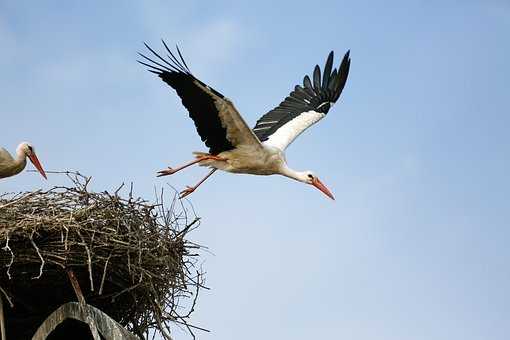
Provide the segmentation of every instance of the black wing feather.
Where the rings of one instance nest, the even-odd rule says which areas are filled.
[[[334,101],[338,100],[343,89],[346,83],[349,71],[351,59],[350,61],[350,50],[349,52],[348,50],[343,59],[340,67],[339,70],[337,80],[338,78],[338,84],[335,90],[335,94]]]
[[[348,75],[350,67],[350,50],[345,54],[338,70],[336,68],[332,70],[334,56],[333,51],[331,51],[325,64],[323,77],[321,83],[321,72],[318,65],[314,68],[313,75],[313,83],[309,76],[305,75],[303,79],[303,86],[297,85],[291,93],[276,107],[261,117],[257,122],[253,130],[260,141],[265,141],[281,127],[304,112],[313,110],[327,114],[332,104],[337,101],[345,85]]]
[[[312,86],[311,81],[308,75],[306,75],[303,80],[303,82],[304,90],[312,97],[316,96]]]
[[[313,88],[311,82],[311,81],[308,75],[305,75],[303,82],[304,87],[307,89],[312,91],[313,94]]]
[[[185,62],[179,49],[177,47],[180,62],[170,50],[163,40],[163,44],[169,55],[168,61],[162,57],[146,44],[145,45],[152,54],[164,63],[158,62],[140,53],[139,53],[148,63],[139,60],[138,62],[143,65],[149,67],[149,71],[156,74],[166,83],[175,89],[189,113],[190,118],[194,121],[196,129],[202,140],[209,148],[210,154],[215,154],[235,148],[227,138],[226,128],[222,126],[212,94],[224,99],[222,94],[211,88],[193,76]]]
[[[322,91],[326,91],[327,88],[329,83],[329,78],[331,74],[332,65],[334,56],[334,52],[332,50],[328,56],[324,70],[322,85]]]
[[[313,75],[314,84],[314,88],[317,94],[320,94],[321,88],[321,76],[320,67],[317,65],[316,64]]]
[[[332,96],[334,89],[335,81],[330,81],[328,85],[328,93]],[[334,69],[332,73],[331,74],[330,79],[336,79],[337,77],[337,69]]]

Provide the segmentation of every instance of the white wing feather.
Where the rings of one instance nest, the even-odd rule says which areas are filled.
[[[318,112],[312,110],[302,113],[282,126],[273,133],[267,140],[262,143],[270,146],[276,147],[283,151],[304,131],[311,126],[326,116],[324,113]]]

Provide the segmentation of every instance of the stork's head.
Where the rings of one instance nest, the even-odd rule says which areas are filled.
[[[24,142],[19,145],[18,149],[18,153],[21,153],[28,157],[32,163],[43,177],[47,180],[47,177],[43,168],[35,152],[35,148],[34,147],[31,143],[27,142]]]
[[[318,189],[330,198],[334,200],[334,196],[312,171],[303,171],[301,180],[305,183],[312,185]]]

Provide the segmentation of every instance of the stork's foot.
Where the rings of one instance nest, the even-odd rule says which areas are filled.
[[[159,177],[171,175],[178,171],[178,169],[174,169],[170,167],[167,167],[169,168],[156,172],[158,173],[157,177]]]
[[[195,191],[196,187],[193,187],[187,186],[186,189],[185,189],[182,191],[180,193],[179,199],[182,199],[189,195]]]

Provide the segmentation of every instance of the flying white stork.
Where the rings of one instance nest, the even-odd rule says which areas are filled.
[[[13,158],[6,149],[0,147],[0,178],[4,178],[8,177],[13,176],[21,172],[25,167],[27,162],[26,160],[27,156],[42,176],[46,179],[48,179],[36,155],[34,147],[28,142],[23,142],[17,147],[16,152],[16,159]]]
[[[242,173],[260,175],[268,175],[279,174],[314,186],[333,200],[333,195],[312,171],[295,171],[287,166],[284,151],[290,143],[306,129],[326,116],[330,108],[339,98],[347,79],[350,65],[349,51],[344,55],[340,67],[332,70],[334,54],[330,52],[321,77],[321,69],[316,64],[312,80],[307,74],[303,81],[303,86],[297,85],[285,100],[258,120],[254,128],[250,129],[230,100],[195,77],[189,69],[178,47],[177,48],[179,59],[170,50],[164,41],[162,41],[168,55],[168,60],[162,57],[146,44],[147,49],[154,55],[152,59],[143,54],[138,54],[146,60],[138,62],[148,67],[150,72],[157,74],[162,80],[175,89],[194,122],[198,133],[205,144],[210,149],[208,153],[194,152],[195,160],[176,168],[169,168],[158,172],[158,177],[169,175],[197,163],[202,166],[208,166],[213,169],[195,185],[182,191],[180,197],[183,198],[191,193],[218,169],[234,173]]]

